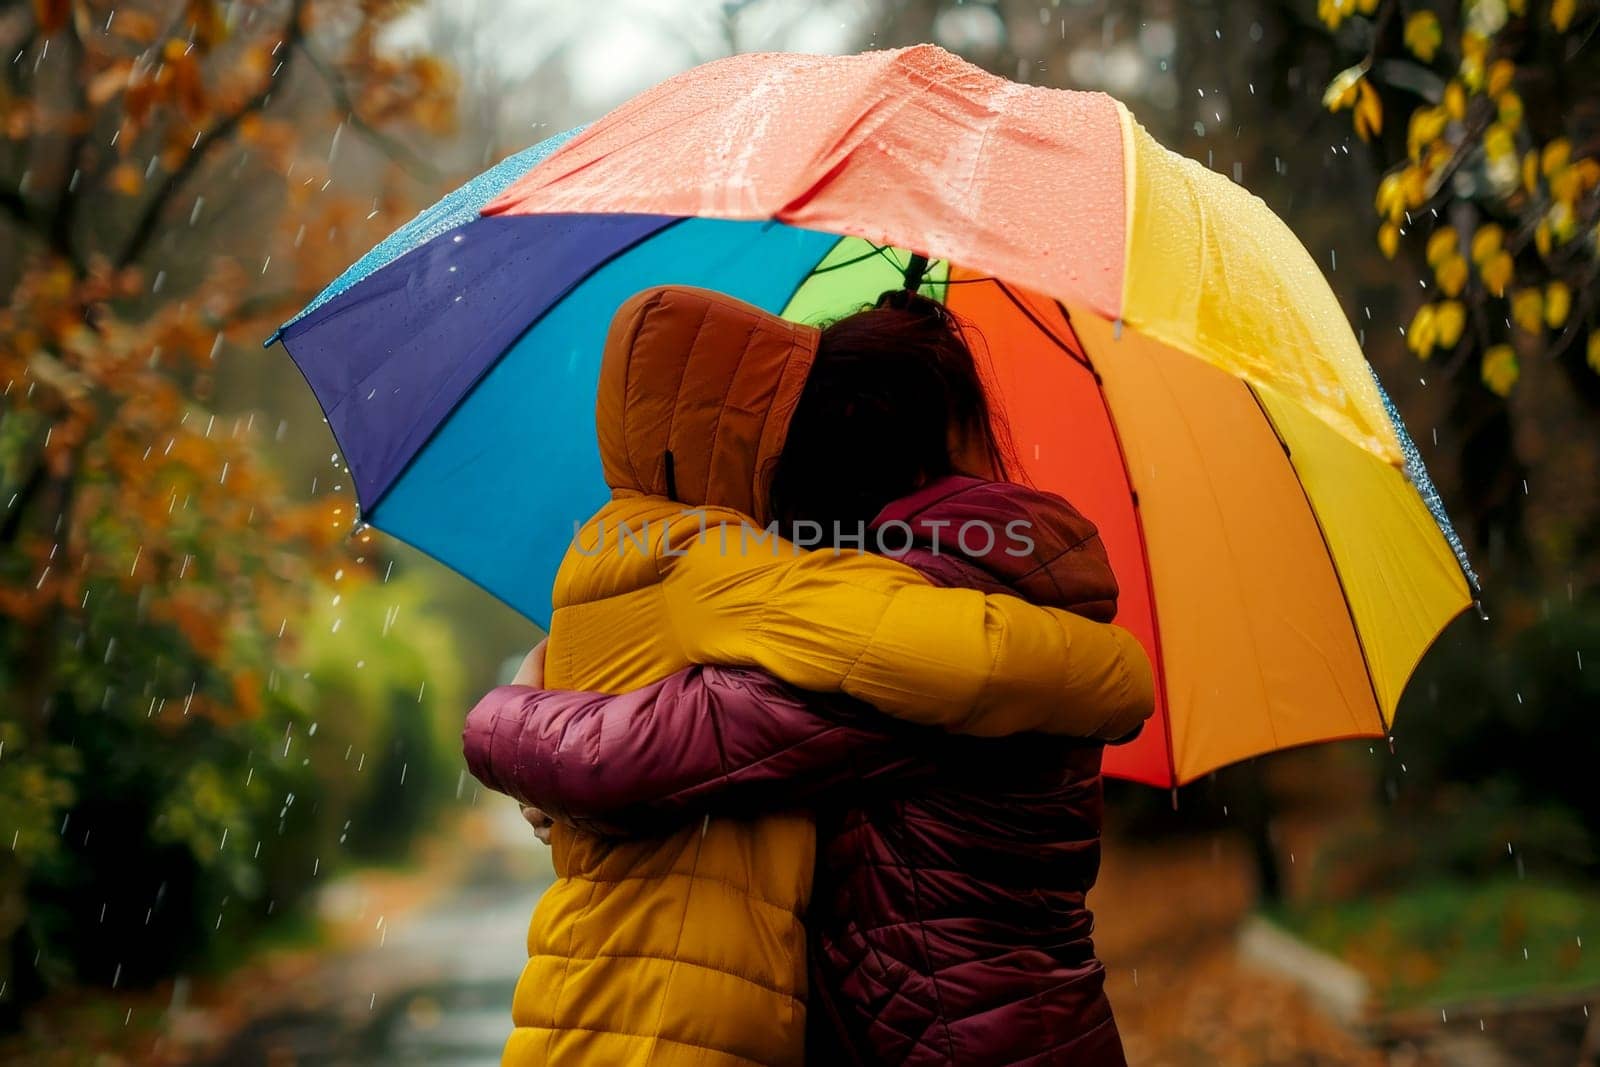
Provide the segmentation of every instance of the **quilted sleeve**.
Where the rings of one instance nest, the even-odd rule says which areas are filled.
[[[826,791],[914,780],[932,771],[916,754],[918,732],[843,697],[826,698],[794,690],[756,671],[695,666],[645,688],[618,696],[506,686],[491,691],[470,713],[464,733],[465,754],[472,773],[486,786],[593,833],[638,834],[683,822],[708,811],[771,810],[804,805]]]
[[[1125,630],[1058,610],[1034,606],[1014,596],[934,586],[904,564],[868,554],[750,550],[728,545],[726,537],[706,536],[682,549],[661,582],[676,633],[690,661],[757,668],[804,690],[845,693],[905,721],[972,735],[999,736],[1031,731],[1108,740],[1128,734],[1153,712],[1154,694],[1151,666],[1139,642]]]

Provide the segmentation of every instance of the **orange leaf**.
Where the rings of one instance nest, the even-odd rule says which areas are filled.
[[[111,23],[111,32],[136,44],[148,45],[156,39],[160,31],[160,24],[157,19],[148,13],[126,9],[126,5],[119,6]]]
[[[197,46],[203,50],[208,51],[227,37],[227,26],[219,5],[213,0],[189,0],[187,14],[190,23],[194,29],[194,38]]]
[[[33,0],[35,19],[42,34],[48,36],[63,28],[71,17],[71,0]]]
[[[124,162],[117,165],[112,171],[109,177],[108,183],[111,188],[118,193],[127,196],[136,196],[143,187],[143,180],[141,172],[132,164]]]
[[[86,90],[87,98],[92,105],[102,105],[127,88],[132,70],[132,62],[128,60],[119,60],[107,69],[95,75],[90,81]]]

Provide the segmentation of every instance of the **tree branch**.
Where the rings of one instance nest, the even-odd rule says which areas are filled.
[[[1427,199],[1421,207],[1416,210],[1416,215],[1438,205],[1437,199],[1440,193],[1447,190],[1449,183],[1455,174],[1480,147],[1480,139],[1490,124],[1488,116],[1492,113],[1492,105],[1487,109],[1480,107],[1476,108],[1478,113],[1467,125],[1461,141],[1445,164],[1429,178],[1427,189]]]
[[[46,486],[48,479],[46,465],[41,461],[34,466],[25,480],[15,491],[10,506],[0,523],[0,545],[11,546],[20,534],[24,516],[34,500]]]
[[[72,234],[81,197],[79,193],[81,182],[73,180],[75,175],[80,178],[82,156],[94,124],[88,110],[87,90],[88,74],[88,51],[78,31],[75,18],[69,18],[62,30],[70,53],[75,52],[77,72],[71,81],[73,88],[73,121],[80,124],[69,140],[64,158],[66,177],[48,225],[48,238],[51,248],[68,263],[76,277],[83,278],[87,273],[87,266],[74,247]]]
[[[327,86],[336,105],[345,112],[350,126],[392,160],[402,166],[417,179],[429,184],[436,183],[440,176],[439,170],[399,141],[376,128],[357,113],[354,101],[341,78],[305,41],[300,41],[300,50]]]
[[[237,109],[198,136],[193,146],[182,162],[162,183],[153,197],[146,203],[125,246],[116,261],[117,267],[124,268],[135,262],[146,250],[166,209],[182,187],[195,172],[211,148],[229,137],[246,117],[262,110],[289,70],[294,55],[304,40],[306,31],[303,21],[307,0],[294,0],[280,45],[282,58],[261,89]]]

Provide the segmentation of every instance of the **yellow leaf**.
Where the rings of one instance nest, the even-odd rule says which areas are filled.
[[[1577,219],[1570,203],[1558,200],[1553,204],[1546,217],[1547,222],[1556,241],[1564,244],[1576,235]]]
[[[1351,106],[1355,103],[1358,85],[1367,71],[1363,64],[1357,64],[1342,71],[1332,79],[1326,89],[1322,99],[1323,106],[1333,113]]]
[[[1498,119],[1504,125],[1514,128],[1520,123],[1523,117],[1523,103],[1520,95],[1513,91],[1507,91],[1498,97]]]
[[[1539,176],[1538,153],[1531,150],[1524,155],[1522,169],[1522,180],[1524,189],[1531,194],[1537,191]]]
[[[1512,154],[1515,150],[1514,138],[1511,129],[1502,123],[1496,122],[1490,126],[1484,135],[1483,141],[1485,153],[1491,161],[1503,158]]]
[[[1460,6],[1465,23],[1476,33],[1489,37],[1498,33],[1504,26],[1508,17],[1507,7],[1505,0],[1465,0]]]
[[[1407,18],[1404,27],[1404,44],[1424,63],[1432,61],[1442,41],[1442,31],[1438,18],[1433,12],[1424,10],[1414,13]]]
[[[1596,373],[1600,373],[1600,329],[1590,334],[1587,344],[1587,363]]]
[[[1404,184],[1401,175],[1390,173],[1380,181],[1375,198],[1375,207],[1380,214],[1392,221],[1398,221],[1404,213],[1406,202]]]
[[[1356,0],[1356,7],[1362,14],[1371,15],[1376,12],[1378,5],[1378,0]]]
[[[1496,394],[1503,397],[1508,396],[1515,386],[1519,376],[1519,368],[1514,349],[1508,344],[1500,344],[1492,347],[1485,353],[1481,368],[1481,378],[1485,385]]]
[[[1565,138],[1557,138],[1545,145],[1541,157],[1541,171],[1547,177],[1555,171],[1567,165],[1571,156],[1571,149],[1570,142]]]
[[[1572,164],[1572,168],[1578,173],[1583,190],[1586,191],[1600,185],[1600,162],[1593,158],[1583,158]]]
[[[1514,270],[1512,258],[1508,252],[1501,250],[1492,255],[1481,265],[1480,272],[1485,286],[1490,293],[1497,296],[1503,295],[1513,276]]]
[[[1472,261],[1480,266],[1490,257],[1501,250],[1503,243],[1503,228],[1495,223],[1488,223],[1478,228],[1471,241],[1470,253]]]
[[[1434,323],[1439,347],[1448,349],[1454,347],[1463,333],[1465,322],[1465,310],[1463,304],[1456,300],[1447,300],[1437,304],[1434,316]]]
[[[1337,0],[1318,0],[1317,11],[1318,17],[1330,30],[1336,30],[1344,18]]]
[[[1550,22],[1558,32],[1565,32],[1570,25],[1576,11],[1576,0],[1553,0],[1550,12]]]
[[[1398,225],[1391,221],[1386,221],[1380,227],[1378,233],[1378,245],[1386,258],[1392,261],[1397,253],[1400,235]]]
[[[1537,288],[1527,288],[1516,291],[1511,301],[1512,320],[1526,332],[1536,335],[1542,333],[1544,322],[1544,296]]]
[[[1436,230],[1430,235],[1426,247],[1426,259],[1429,266],[1436,267],[1447,258],[1457,253],[1459,244],[1458,235],[1454,229],[1447,226]]]
[[[1486,91],[1491,96],[1498,96],[1510,88],[1515,76],[1515,65],[1508,59],[1502,58],[1494,62],[1488,69],[1486,80]]]
[[[1378,94],[1368,81],[1362,80],[1358,85],[1358,96],[1354,112],[1354,124],[1356,133],[1363,141],[1367,141],[1382,131],[1382,105]]]
[[[1418,108],[1412,115],[1408,129],[1408,154],[1414,159],[1419,159],[1423,148],[1430,144],[1442,134],[1448,122],[1448,113],[1441,107]]]
[[[1553,244],[1553,239],[1550,225],[1548,220],[1541,220],[1537,225],[1535,231],[1535,246],[1542,257],[1548,258],[1552,250]]]
[[[1583,181],[1579,168],[1568,165],[1560,168],[1550,175],[1549,183],[1551,197],[1556,200],[1571,204],[1577,200],[1582,191]]]
[[[1465,260],[1457,254],[1451,254],[1436,266],[1435,271],[1440,289],[1449,297],[1457,297],[1465,286],[1469,272],[1468,266]]]
[[[1545,323],[1552,329],[1558,329],[1565,325],[1571,309],[1572,296],[1570,288],[1566,283],[1560,280],[1554,280],[1546,287],[1544,306]]]
[[[1465,117],[1467,102],[1466,93],[1460,82],[1452,80],[1446,87],[1444,95],[1444,106],[1448,115],[1452,118],[1459,121]]]
[[[1508,0],[1507,6],[1510,13],[1516,16],[1522,16],[1526,14],[1526,0]]]
[[[1424,168],[1413,166],[1406,169],[1402,174],[1402,186],[1405,193],[1405,200],[1408,207],[1419,208],[1426,202],[1428,195],[1428,173]]]
[[[1430,304],[1424,304],[1417,311],[1407,332],[1406,339],[1408,348],[1420,358],[1426,360],[1430,356],[1438,337],[1435,307]]]

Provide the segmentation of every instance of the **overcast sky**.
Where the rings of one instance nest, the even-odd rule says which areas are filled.
[[[566,47],[563,61],[569,73],[580,120],[592,119],[637,92],[685,68],[728,52],[721,14],[727,0],[427,0],[424,9],[469,15],[508,76],[534,67],[555,48]],[[859,26],[872,8],[871,0],[753,0],[738,16],[739,45],[745,51],[766,49],[834,53],[853,48],[859,39]],[[429,13],[423,10],[395,30],[394,44],[429,47]]]

